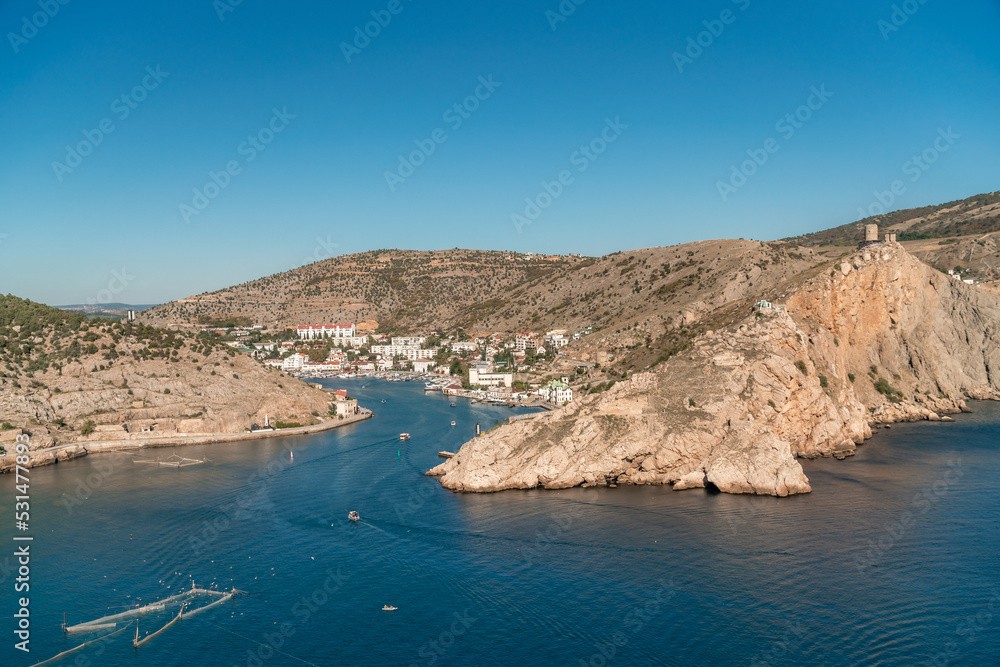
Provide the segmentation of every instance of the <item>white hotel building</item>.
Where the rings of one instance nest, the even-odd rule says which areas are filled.
[[[400,337],[392,337],[391,341],[393,346],[414,347],[419,347],[424,344],[426,338],[421,336],[407,337]]]
[[[371,346],[370,350],[372,354],[381,355],[382,357],[392,359],[399,355],[408,360],[413,361],[421,359],[432,359],[437,355],[437,350],[431,349],[421,349],[418,347],[410,345],[375,345]]]
[[[300,340],[310,340],[326,338],[332,338],[336,339],[347,338],[352,338],[356,336],[356,329],[355,324],[325,324],[321,325],[298,325],[297,330],[298,336]]]

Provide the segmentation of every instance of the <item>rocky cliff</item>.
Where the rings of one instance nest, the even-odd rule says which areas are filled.
[[[156,434],[241,433],[255,422],[263,425],[265,416],[291,424],[313,424],[329,418],[330,395],[205,337],[105,320],[90,320],[7,295],[0,302],[0,448],[11,433],[27,430],[34,448],[79,441],[126,438],[124,423],[132,434],[150,430]]]
[[[705,331],[682,353],[601,393],[583,397],[559,411],[501,426],[464,445],[456,456],[431,471],[447,489],[484,492],[515,488],[562,488],[580,485],[670,484],[677,490],[711,485],[725,492],[784,496],[812,490],[796,457],[848,456],[869,436],[875,423],[921,419],[937,420],[964,409],[964,398],[1000,398],[999,299],[993,293],[955,281],[915,259],[899,245],[860,251],[805,275],[790,290],[782,307],[742,313],[714,331]]]

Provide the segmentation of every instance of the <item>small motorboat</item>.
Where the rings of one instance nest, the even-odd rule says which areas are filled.
[[[348,519],[352,521],[356,522],[360,520],[360,516],[358,512],[356,511],[350,511],[348,515]]]
[[[452,407],[456,407],[456,403],[453,402],[449,405]]]
[[[397,607],[388,605],[384,605],[382,609],[384,611],[393,611],[397,610]]]
[[[410,434],[408,433],[401,433],[398,438],[402,441],[408,440],[410,438]]]
[[[452,420],[450,423],[451,426],[456,426],[456,421]]]

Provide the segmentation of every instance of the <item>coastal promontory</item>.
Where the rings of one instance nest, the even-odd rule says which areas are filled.
[[[465,444],[455,456],[429,472],[455,491],[482,492],[541,487],[553,489],[583,485],[668,484],[677,490],[706,487],[725,492],[786,496],[812,490],[798,459],[822,456],[847,457],[870,436],[874,425],[903,420],[937,420],[965,409],[965,399],[1000,398],[999,299],[992,293],[929,267],[892,240],[847,253],[836,262],[824,262],[774,287],[752,307],[746,301],[729,302],[700,316],[701,332],[687,345],[651,368],[553,412],[499,426]]]

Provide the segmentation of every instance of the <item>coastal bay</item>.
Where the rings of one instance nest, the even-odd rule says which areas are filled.
[[[996,605],[1000,505],[995,488],[1000,405],[976,402],[952,424],[907,423],[880,430],[848,460],[803,460],[815,493],[785,498],[670,491],[668,487],[582,488],[457,495],[423,475],[442,449],[455,450],[479,424],[486,427],[516,411],[424,394],[419,384],[330,379],[325,386],[346,389],[378,418],[320,434],[185,448],[185,456],[209,458],[213,463],[174,470],[132,465],[128,454],[107,453],[33,470],[35,549],[32,661],[3,648],[3,664],[31,664],[80,643],[60,632],[63,612],[71,624],[165,596],[190,585],[241,589],[248,594],[174,626],[135,653],[127,638],[80,652],[99,664],[359,664],[489,664],[499,662],[566,664],[679,664],[702,663],[852,665],[876,659],[887,665],[919,664],[950,650],[952,664],[981,664],[1000,649],[996,622],[982,622]],[[144,633],[166,623],[167,617],[139,620]],[[357,525],[346,520],[348,509],[361,513]],[[390,614],[380,611],[383,603],[399,607]]]

